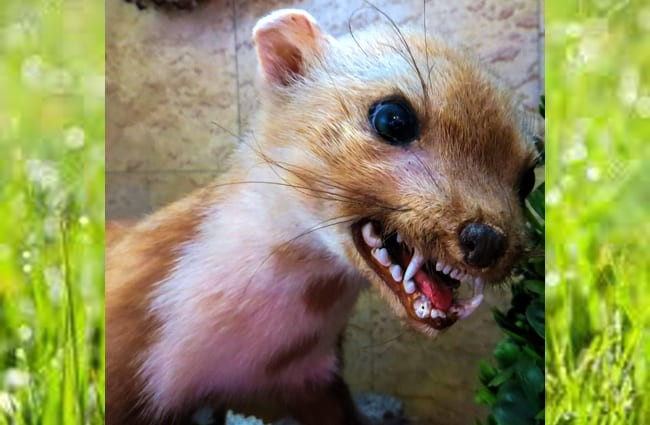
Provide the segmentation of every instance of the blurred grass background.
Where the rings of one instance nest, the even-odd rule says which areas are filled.
[[[0,4],[0,381],[0,424],[104,424],[103,397],[104,391],[103,342],[104,128],[104,2],[95,0],[3,0]]]
[[[647,214],[650,203],[650,162],[648,156],[650,137],[650,3],[643,1],[594,0],[569,2],[553,0],[546,3],[546,101],[547,105],[546,166],[546,422],[552,424],[650,424],[650,329],[650,265],[647,254],[650,225]]]

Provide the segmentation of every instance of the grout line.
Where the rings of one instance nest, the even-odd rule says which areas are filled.
[[[235,75],[236,85],[237,107],[238,135],[240,138],[242,134],[241,111],[240,84],[239,75],[238,47],[237,15],[238,11],[237,4],[237,0],[232,0],[233,20],[234,42]]]

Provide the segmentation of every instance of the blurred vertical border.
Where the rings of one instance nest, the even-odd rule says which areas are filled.
[[[648,251],[650,235],[650,159],[650,2],[638,0],[612,0],[568,1],[551,0],[546,3],[546,183],[546,422],[552,424],[650,424],[650,292]]]
[[[104,418],[104,279],[103,275],[104,205],[104,2],[96,0],[2,0],[0,7],[0,424],[104,424]]]

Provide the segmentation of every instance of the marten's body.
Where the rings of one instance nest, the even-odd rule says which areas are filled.
[[[336,41],[322,32],[312,17],[299,10],[279,11],[259,21],[254,33],[262,77],[262,104],[249,137],[233,156],[231,169],[215,183],[158,212],[109,240],[106,263],[107,379],[106,393],[107,423],[113,425],[167,423],[188,413],[205,399],[227,403],[261,396],[280,400],[305,425],[361,424],[340,375],[339,340],[359,292],[369,280],[389,302],[398,316],[429,335],[472,313],[481,301],[483,282],[504,278],[522,246],[520,195],[525,192],[536,155],[507,93],[473,61],[438,41],[392,31]],[[476,292],[470,300],[457,300],[453,289],[461,280],[473,283]]]

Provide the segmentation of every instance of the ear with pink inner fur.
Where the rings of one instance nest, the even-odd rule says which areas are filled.
[[[283,9],[274,12],[259,20],[253,30],[253,38],[255,42],[257,57],[264,77],[267,82],[277,85],[289,85],[294,78],[305,72],[305,59],[311,56],[319,56],[331,41],[331,37],[324,33],[314,18],[305,11],[297,9]]]

